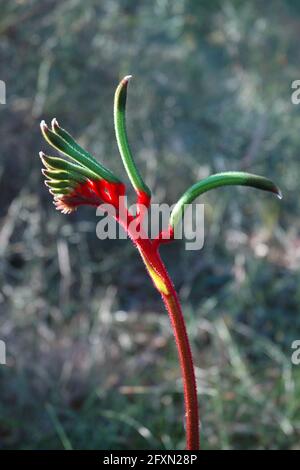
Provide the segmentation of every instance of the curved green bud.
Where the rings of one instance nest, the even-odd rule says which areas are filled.
[[[48,191],[54,196],[59,195],[69,195],[73,188],[71,187],[67,187],[66,188],[56,189],[52,188]]]
[[[72,181],[66,180],[57,181],[51,180],[46,180],[45,183],[46,186],[53,189],[59,189],[74,188],[76,185],[76,183]]]
[[[101,168],[109,173],[111,172],[102,166],[91,154],[81,147],[69,133],[59,125],[57,119],[55,118],[51,121],[51,125],[52,131],[63,139],[72,147],[78,152],[82,155],[93,161],[96,165],[100,166]]]
[[[282,196],[280,189],[270,180],[264,177],[244,172],[225,172],[212,175],[190,187],[182,196],[176,204],[172,211],[170,218],[170,225],[173,229],[180,220],[183,215],[186,205],[190,204],[200,195],[212,189],[223,186],[236,185],[248,186],[275,193],[281,200]]]
[[[114,124],[117,141],[120,154],[121,154],[122,160],[129,178],[133,186],[137,193],[144,192],[150,197],[152,195],[150,190],[143,180],[135,164],[129,144],[126,129],[126,115],[125,117],[126,110],[127,88],[131,76],[125,76],[116,89],[114,100]]]
[[[60,171],[58,170],[42,169],[42,172],[45,177],[49,180],[54,181],[65,181],[70,179],[73,180],[78,183],[83,183],[87,181],[86,177],[74,172]]]
[[[51,124],[55,127],[55,132],[49,129],[45,121],[41,121],[41,130],[44,137],[47,142],[52,146],[58,150],[84,167],[89,169],[99,176],[107,181],[112,182],[120,182],[109,170],[104,167],[93,157],[87,152],[82,149],[69,134],[57,125],[56,126],[57,121]],[[57,132],[58,128],[60,129],[59,134]]]
[[[81,176],[93,180],[99,180],[102,178],[92,171],[85,167],[80,166],[72,163],[66,160],[56,157],[47,156],[41,151],[39,154],[42,161],[48,172],[49,171],[62,170],[68,174],[68,179],[75,179],[72,174],[75,174],[75,177]]]

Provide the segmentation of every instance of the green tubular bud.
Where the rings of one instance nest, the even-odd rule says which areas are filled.
[[[85,177],[92,180],[99,180],[102,178],[92,171],[86,168],[72,163],[66,160],[56,157],[48,156],[41,152],[39,153],[40,157],[44,165],[48,171],[59,170],[63,170],[69,174],[68,178],[72,178],[73,173],[80,176]]]
[[[77,183],[70,181],[66,180],[58,181],[49,180],[45,181],[45,185],[50,188],[55,189],[60,189],[73,188],[75,187]]]
[[[136,192],[145,192],[150,198],[151,194],[150,190],[143,180],[139,172],[133,159],[132,153],[129,145],[126,128],[126,110],[127,88],[131,76],[125,76],[118,86],[115,93],[114,102],[114,124],[118,147],[125,168],[129,178]]]
[[[283,198],[280,189],[270,180],[264,177],[244,172],[225,172],[209,176],[209,177],[191,186],[181,197],[174,207],[170,217],[170,224],[173,229],[180,220],[183,215],[185,209],[185,205],[191,204],[198,196],[212,189],[224,186],[235,185],[248,186],[275,193],[279,198]]]
[[[62,171],[54,170],[50,170],[42,169],[42,172],[44,176],[50,180],[56,181],[67,180],[73,180],[77,183],[83,183],[87,181],[87,178],[77,173],[73,172]]]
[[[45,170],[43,167],[42,172],[43,174],[48,180],[57,181],[69,180],[73,180],[77,183],[85,183],[87,179],[86,177],[72,172],[53,170]]]
[[[110,182],[120,182],[109,170],[104,167],[86,152],[83,152],[80,146],[75,142],[70,135],[68,141],[60,135],[56,133],[49,129],[45,121],[41,121],[41,130],[44,137],[47,142],[52,146],[84,167],[89,169],[102,178]]]
[[[41,171],[42,171],[42,173],[47,179],[52,180],[56,180],[60,181],[61,180],[65,180],[69,178],[69,173],[65,171],[53,170],[43,168]]]
[[[63,195],[69,195],[73,188],[69,187],[67,188],[52,188],[48,191],[54,196]]]
[[[96,165],[100,166],[104,171],[111,172],[105,168],[88,152],[79,145],[75,140],[66,130],[59,126],[58,122],[56,118],[54,118],[51,123],[52,131],[63,139],[72,147],[78,152],[82,155],[93,161]],[[114,175],[111,174],[112,177],[115,178]]]

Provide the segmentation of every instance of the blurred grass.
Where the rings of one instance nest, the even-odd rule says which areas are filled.
[[[300,369],[290,363],[292,341],[300,337],[299,169],[299,109],[290,103],[291,82],[299,77],[298,33],[300,13],[297,1],[274,0],[272,9],[258,1],[201,2],[157,0],[153,2],[20,0],[1,4],[0,43],[1,77],[7,84],[7,104],[0,107],[0,338],[7,342],[8,366],[0,366],[0,448],[71,448],[75,449],[184,448],[182,387],[168,319],[132,247],[125,241],[98,241],[95,234],[96,217],[93,210],[84,209],[67,218],[55,212],[41,179],[38,152],[45,145],[39,134],[39,120],[55,117],[102,161],[125,180],[113,135],[112,102],[115,85],[123,74],[134,74],[129,94],[129,129],[133,150],[157,202],[175,202],[186,187],[210,172],[241,169],[269,176],[279,184],[285,197],[282,202],[250,190],[225,189],[202,198],[206,205],[206,235],[204,249],[198,253],[185,251],[183,242],[164,247],[163,254],[181,296],[191,338],[199,389],[203,448],[295,449],[300,447]]]

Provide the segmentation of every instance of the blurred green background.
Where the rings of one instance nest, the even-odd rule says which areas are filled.
[[[291,342],[300,338],[300,253],[299,194],[300,108],[291,103],[291,82],[300,78],[299,59],[300,4],[295,0],[270,2],[166,0],[143,1],[83,0],[0,0],[0,79],[7,83],[7,104],[0,106],[0,338],[7,344],[7,365],[0,366],[0,448],[5,449],[146,449],[184,448],[182,387],[169,320],[134,248],[126,241],[98,241],[95,231],[97,220],[94,209],[84,208],[67,217],[56,212],[42,180],[38,150],[49,151],[39,132],[39,120],[55,118],[111,169],[127,182],[114,139],[112,108],[114,89],[122,75],[134,74],[129,90],[128,129],[135,157],[148,184],[152,188],[155,202],[174,203],[188,186],[210,173],[227,170],[245,170],[271,177],[281,188],[285,197],[281,202],[268,194],[244,188],[222,188],[201,199],[205,204],[205,246],[200,252],[186,251],[182,241],[162,248],[162,253],[181,297],[194,354],[200,401],[202,447],[206,449],[300,449],[300,368],[291,364]]]

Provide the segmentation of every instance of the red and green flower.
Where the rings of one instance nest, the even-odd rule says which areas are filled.
[[[126,170],[137,196],[137,210],[135,214],[130,213],[127,208],[120,205],[124,199],[120,197],[125,195],[126,187],[113,173],[79,145],[67,131],[60,127],[56,119],[52,119],[51,128],[42,120],[41,125],[42,134],[50,145],[56,149],[62,156],[49,156],[40,151],[40,156],[44,166],[43,173],[46,179],[45,183],[53,197],[57,209],[67,214],[72,212],[82,205],[98,206],[103,203],[110,204],[114,207],[116,220],[126,229],[138,249],[155,287],[160,293],[169,314],[176,342],[183,380],[186,423],[186,445],[188,450],[195,450],[199,448],[199,425],[197,392],[193,361],[183,315],[178,297],[172,282],[160,257],[159,250],[161,244],[174,239],[174,231],[176,226],[182,218],[186,206],[190,204],[200,195],[212,189],[223,186],[234,185],[248,186],[272,192],[281,197],[280,191],[276,185],[267,178],[243,172],[226,172],[212,175],[187,189],[175,205],[171,214],[168,228],[160,233],[154,240],[137,236],[131,231],[128,222],[135,220],[141,224],[144,215],[151,202],[151,192],[139,172],[132,155],[127,136],[125,115],[128,83],[131,76],[127,76],[121,81],[116,90],[114,104],[114,120],[117,143]]]

